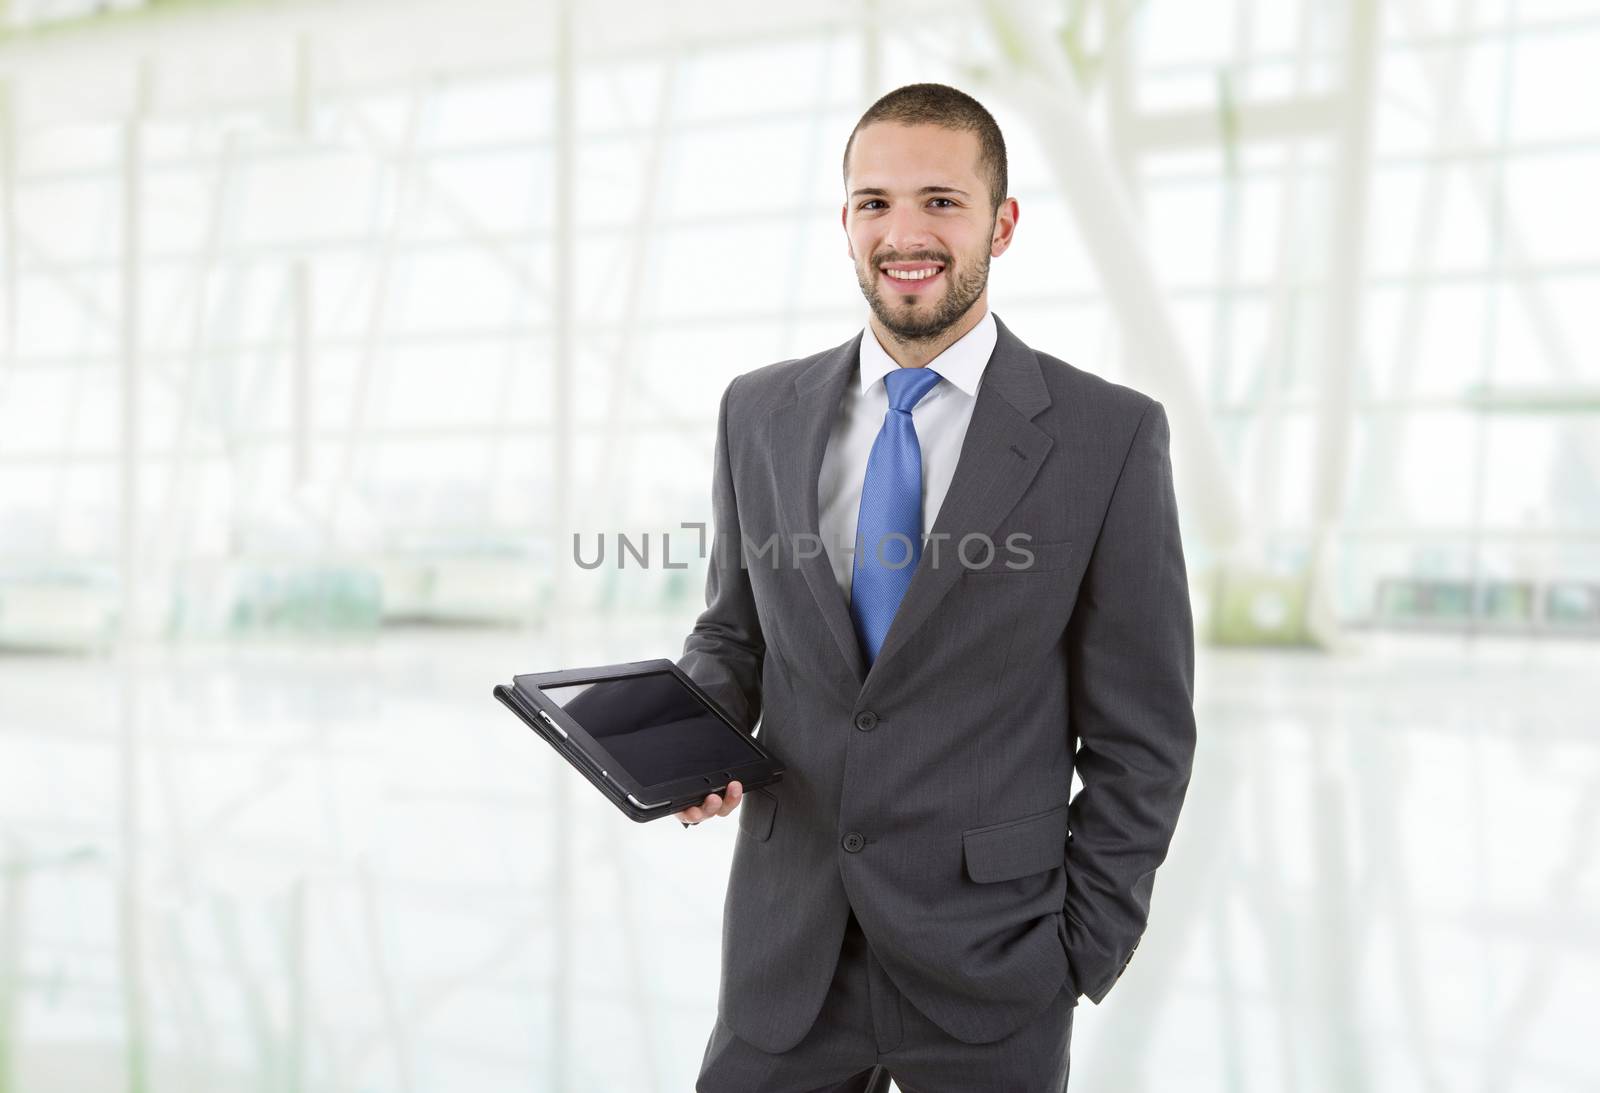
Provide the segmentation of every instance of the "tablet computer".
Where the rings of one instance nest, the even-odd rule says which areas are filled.
[[[711,792],[721,793],[736,779],[745,791],[781,780],[783,767],[672,660],[658,659],[614,665],[514,675],[512,683],[495,685],[492,693],[631,819],[643,823],[699,803]]]

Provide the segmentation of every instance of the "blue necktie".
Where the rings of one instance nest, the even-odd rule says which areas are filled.
[[[860,504],[851,596],[851,610],[861,648],[869,665],[875,660],[920,559],[922,548],[922,460],[911,409],[943,378],[931,367],[897,367],[884,376],[890,405],[868,459]]]

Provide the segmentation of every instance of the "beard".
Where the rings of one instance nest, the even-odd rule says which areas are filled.
[[[903,343],[926,342],[937,338],[961,319],[982,294],[986,285],[990,259],[988,252],[982,252],[974,266],[955,266],[946,261],[943,274],[947,282],[941,296],[935,300],[919,300],[910,304],[901,303],[897,293],[881,291],[882,279],[875,263],[863,270],[857,266],[858,284],[871,309],[885,329]]]

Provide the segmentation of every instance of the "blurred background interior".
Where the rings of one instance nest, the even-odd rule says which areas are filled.
[[[703,600],[717,396],[734,374],[845,342],[867,319],[839,225],[842,146],[865,106],[901,83],[947,81],[978,97],[1003,126],[1021,215],[1014,247],[991,267],[990,307],[1031,345],[1165,401],[1197,628],[1200,755],[1141,953],[1104,1004],[1077,1009],[1072,1088],[1090,1093],[1600,1089],[1592,1016],[1600,1006],[1600,221],[1600,3],[1577,0],[1120,0],[801,4],[8,0],[0,10],[0,1091],[689,1090],[714,1018],[723,886],[735,823],[630,825],[489,696],[515,672],[677,655]],[[620,536],[650,552],[619,567]]]

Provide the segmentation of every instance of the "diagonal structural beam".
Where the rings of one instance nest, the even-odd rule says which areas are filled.
[[[1014,0],[997,0],[984,6],[993,33],[1007,55],[1005,66],[988,66],[971,74],[1031,120],[1097,271],[1124,338],[1128,362],[1181,425],[1174,429],[1174,477],[1190,482],[1194,495],[1189,509],[1208,544],[1219,551],[1234,543],[1244,528],[1243,506],[1231,481],[1197,383],[1114,164],[1095,138],[1076,78],[1059,51],[1049,47],[1055,37],[1034,23],[1033,11]]]

